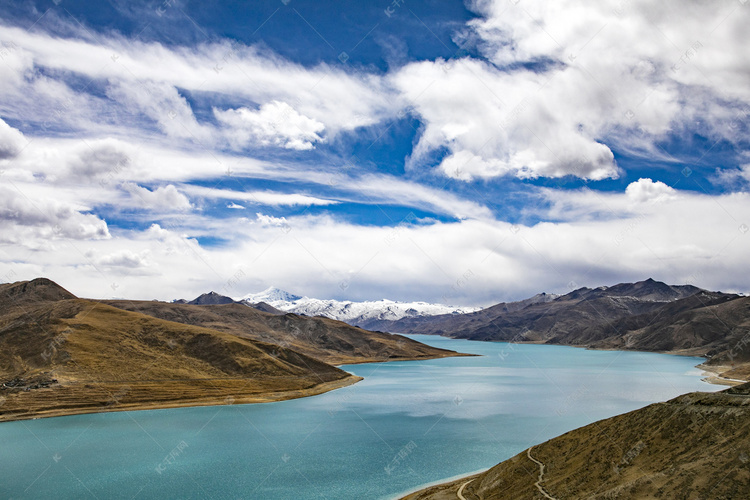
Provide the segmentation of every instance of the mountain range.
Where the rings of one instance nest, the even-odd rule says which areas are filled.
[[[583,287],[562,295],[542,293],[521,301],[500,303],[484,309],[449,307],[421,302],[408,303],[385,300],[362,302],[324,300],[298,296],[273,288],[235,300],[211,292],[195,299],[189,304],[232,303],[244,304],[261,311],[282,316],[293,310],[299,315],[332,318],[374,330],[396,333],[441,335],[472,340],[560,344],[599,349],[618,349],[652,351],[708,357],[707,364],[728,379],[750,379],[750,298],[736,294],[708,291],[692,285],[670,285],[650,278],[643,281],[591,288]]]
[[[744,379],[750,376],[750,298],[735,294],[707,291],[691,285],[670,285],[650,279],[634,283],[623,283],[608,287],[580,288],[561,296],[538,296],[523,302],[501,303],[473,313],[442,315],[412,319],[405,318],[381,324],[383,330],[402,333],[431,334],[472,340],[560,344],[599,349],[618,349],[652,351],[708,357],[707,364],[720,367],[725,377]]]
[[[321,316],[342,321],[371,330],[378,330],[381,324],[389,324],[389,322],[405,318],[419,318],[437,315],[447,315],[469,313],[481,309],[476,307],[459,307],[423,302],[401,302],[385,299],[374,301],[357,302],[353,301],[341,301],[330,299],[319,299],[294,295],[279,289],[271,287],[259,293],[248,294],[237,300],[242,303],[256,307],[266,305],[281,311],[310,316]]]
[[[101,411],[271,401],[316,394],[354,383],[360,379],[330,364],[433,358],[458,355],[452,351],[433,348],[401,336],[370,332],[334,320],[265,313],[238,303],[204,305],[150,301],[101,301],[81,299],[48,279],[41,278],[30,281],[0,284],[0,421]]]

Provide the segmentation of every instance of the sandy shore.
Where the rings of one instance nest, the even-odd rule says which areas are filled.
[[[475,354],[454,352],[456,353],[452,353],[435,355],[411,357],[405,357],[377,359],[356,360],[340,363],[336,363],[335,366],[339,368],[350,365],[354,365],[378,363],[385,363],[407,361],[424,361],[436,359],[441,359],[453,357],[478,357],[483,355]]]
[[[746,381],[737,379],[733,379],[721,376],[721,374],[732,369],[732,367],[719,365],[713,366],[708,366],[704,364],[696,365],[696,368],[700,368],[704,372],[701,374],[705,377],[703,380],[711,384],[727,386],[736,386],[745,383]]]
[[[213,397],[188,399],[176,401],[169,401],[151,402],[147,401],[113,405],[105,408],[99,405],[89,407],[65,408],[61,409],[41,410],[18,415],[0,415],[0,422],[24,420],[74,415],[126,411],[149,410],[202,406],[222,406],[236,404],[243,404],[264,403],[282,401],[317,395],[354,384],[362,380],[362,377],[352,375],[343,379],[322,383],[307,389],[285,391],[245,395],[229,395],[219,398]]]

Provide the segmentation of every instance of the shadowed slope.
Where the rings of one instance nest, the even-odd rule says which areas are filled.
[[[416,322],[402,321],[392,322],[390,330],[411,333],[436,334],[457,338],[491,341],[551,343],[601,349],[640,350],[709,357],[707,365],[715,367],[724,377],[747,380],[750,376],[750,297],[707,291],[688,285],[680,287],[650,280],[593,289],[582,288],[551,300],[539,296],[519,303],[499,304],[475,313],[424,318]]]
[[[242,337],[280,345],[332,364],[338,364],[438,358],[458,355],[455,352],[431,347],[399,335],[364,330],[339,321],[321,317],[307,317],[289,313],[281,315],[260,311],[242,304],[233,304],[206,306],[148,301],[107,301],[109,305],[176,322],[212,328]]]

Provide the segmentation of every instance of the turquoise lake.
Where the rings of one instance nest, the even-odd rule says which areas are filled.
[[[349,387],[313,397],[275,403],[92,414],[0,424],[0,498],[71,498],[360,499],[390,498],[430,482],[487,468],[526,448],[577,427],[691,391],[715,391],[723,388],[700,381],[701,371],[693,367],[703,359],[635,352],[593,351],[568,347],[477,342],[416,335],[411,337],[431,345],[482,356],[438,360],[351,365],[342,368],[366,379]]]

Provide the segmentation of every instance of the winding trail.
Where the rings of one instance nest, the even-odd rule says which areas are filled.
[[[466,486],[474,480],[475,479],[470,479],[472,480],[467,481],[461,485],[461,486],[457,492],[457,497],[461,500],[467,500],[463,495],[463,491]]]
[[[537,482],[534,485],[538,490],[546,499],[551,500],[557,500],[547,493],[541,484],[543,480],[544,472],[545,465],[541,462],[532,457],[531,452],[533,446],[527,449],[527,454],[528,458],[539,466],[540,470]]]

